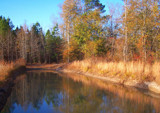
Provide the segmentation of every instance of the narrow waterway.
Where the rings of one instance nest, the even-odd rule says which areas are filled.
[[[118,85],[110,83],[100,80],[79,75],[71,74],[66,74],[50,72],[38,71],[31,71],[17,78],[16,83],[9,98],[8,99],[6,104],[1,112],[4,113],[160,113],[160,100],[159,96],[146,91],[141,91],[137,89],[133,88],[128,88]]]

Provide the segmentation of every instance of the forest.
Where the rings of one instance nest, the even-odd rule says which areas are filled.
[[[29,29],[26,24],[22,26],[14,28],[14,25],[11,20],[12,19],[0,16],[0,60],[9,62],[14,61],[18,59],[24,59],[28,63],[37,63],[70,62],[74,61],[81,60],[93,57],[99,57],[103,58],[107,61],[112,62],[110,61],[117,62],[122,61],[126,62],[131,61],[140,61],[152,63],[160,60],[160,4],[159,0],[125,0],[123,7],[119,8],[119,6],[113,5],[108,6],[108,10],[106,13],[105,8],[106,6],[102,4],[99,0],[65,0],[61,8],[62,11],[60,15],[63,22],[59,24],[58,23],[51,29],[47,30],[47,32],[44,32],[39,22],[34,23]]]
[[[44,1],[37,1],[32,4],[33,0],[28,0],[27,2],[22,4],[14,1],[15,7],[21,4],[23,8],[26,5],[24,12],[27,11],[31,17],[34,14],[38,21],[29,25],[25,22],[20,25],[22,26],[15,26],[10,17],[6,17],[0,14],[0,99],[0,112],[23,112],[22,109],[26,112],[35,112],[50,112],[42,110],[51,110],[51,112],[56,112],[59,108],[60,112],[82,112],[131,112],[149,113],[160,111],[159,103],[160,95],[160,0],[118,0],[123,4],[114,4],[115,2],[110,0],[106,0],[106,4],[100,0],[62,0],[63,2],[60,6],[59,20],[56,20],[51,23],[52,27],[45,29],[43,21],[38,23],[39,18],[37,18],[38,12],[45,18],[49,16],[44,16],[48,6],[52,3],[51,7],[61,2],[55,0],[49,1],[44,5]],[[32,12],[28,11],[26,3],[30,5],[35,9],[35,5],[44,6],[42,10],[37,7],[37,13]],[[51,9],[56,12],[56,6]],[[8,1],[3,4],[10,3],[12,2]],[[13,9],[4,5],[3,5],[11,10]],[[18,21],[19,13],[18,15],[16,20]]]

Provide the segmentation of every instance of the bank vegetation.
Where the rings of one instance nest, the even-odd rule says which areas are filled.
[[[88,73],[105,77],[118,78],[122,79],[120,80],[126,80],[124,81],[131,80],[135,80],[140,82],[155,82],[159,84],[160,86],[160,63],[158,62],[156,62],[152,64],[146,63],[139,61],[132,61],[124,63],[125,62],[109,62],[104,59],[100,58],[92,58],[88,59],[80,61],[75,61],[72,63],[68,65],[67,69],[72,70],[76,70],[74,71],[79,72]]]
[[[25,67],[26,63],[23,59],[19,59],[19,60],[14,61],[16,62],[9,62],[1,61],[0,64],[0,81],[1,83],[5,81],[8,77],[8,76],[12,76],[10,74],[15,70],[21,67]],[[23,70],[18,70],[21,71]]]
[[[96,73],[105,76],[114,76],[125,79],[135,79],[139,81],[155,81],[159,83],[159,79],[160,77],[159,73],[160,49],[160,4],[158,0],[126,0],[122,1],[122,4],[114,5],[116,4],[103,4],[98,0],[65,0],[62,5],[60,15],[62,20],[61,24],[56,24],[50,29],[48,29],[45,33],[39,22],[37,22],[28,27],[26,23],[22,26],[15,28],[13,24],[10,19],[0,16],[0,60],[7,62],[13,62],[19,59],[24,59],[27,63],[31,64],[36,63],[51,63],[55,62],[57,63],[64,62],[69,63],[68,68],[73,69],[77,69],[86,72]],[[1,61],[1,73],[5,74],[8,73],[2,70],[9,70],[14,67],[14,63],[6,64]],[[95,59],[90,59],[93,57]]]

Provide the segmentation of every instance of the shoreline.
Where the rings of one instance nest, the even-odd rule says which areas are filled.
[[[44,64],[44,66],[42,65],[36,65],[30,66],[32,65],[27,66],[27,70],[53,70],[58,72],[71,73],[79,74],[90,77],[96,78],[102,80],[107,81],[118,84],[128,86],[137,88],[142,89],[148,90],[154,93],[159,94],[160,94],[160,85],[159,85],[155,82],[142,82],[135,80],[129,79],[131,80],[126,80],[116,77],[105,76],[101,76],[96,74],[93,74],[88,72],[78,71],[75,69],[72,70],[67,68],[67,66],[70,64],[49,64],[49,65],[48,67],[48,63],[46,68]]]
[[[143,89],[148,90],[154,93],[159,94],[160,94],[160,85],[156,84],[158,83],[152,82],[141,82],[134,80],[123,80],[119,78],[115,77],[107,77],[99,76],[95,74],[92,74],[87,72],[83,72],[79,71],[78,73],[78,71],[66,69],[65,68],[63,69],[57,69],[56,71],[67,73],[74,73],[79,74],[90,77],[96,78],[102,80],[107,81],[118,84],[132,87]]]
[[[7,101],[7,100],[11,93],[13,87],[15,83],[14,82],[18,76],[22,74],[26,71],[26,67],[24,66],[21,66],[17,67],[10,71],[7,78],[3,81],[1,82],[0,87],[0,112],[2,110]]]

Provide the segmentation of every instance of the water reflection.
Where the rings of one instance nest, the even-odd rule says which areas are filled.
[[[68,113],[156,113],[160,112],[160,99],[153,98],[149,96],[147,96],[140,92],[134,89],[130,89],[117,85],[113,85],[109,83],[103,82],[103,81],[73,74],[57,74],[50,72],[28,72],[27,75],[24,75],[19,78],[13,90],[11,95],[8,99],[7,103],[2,112],[3,113],[54,113],[52,112],[61,113],[61,112]]]

